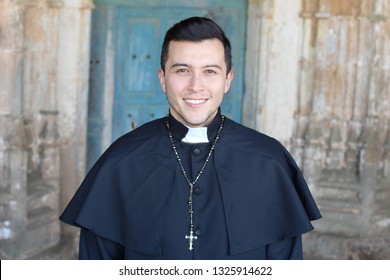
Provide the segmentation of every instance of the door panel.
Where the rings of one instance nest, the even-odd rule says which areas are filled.
[[[159,32],[159,21],[156,19],[151,20],[135,19],[127,19],[126,26],[125,33],[120,35],[126,36],[126,32],[128,40],[121,40],[125,42],[125,45],[119,45],[120,56],[124,57],[118,63],[124,62],[122,69],[124,74],[128,74],[124,81],[126,86],[125,90],[129,93],[128,97],[132,98],[138,95],[143,95],[143,93],[153,94],[156,90],[154,86],[155,74],[154,70],[156,66],[154,57],[157,56],[158,48],[155,48],[159,42],[158,38]]]

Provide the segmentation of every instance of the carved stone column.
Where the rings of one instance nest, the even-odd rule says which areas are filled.
[[[300,90],[300,102],[297,113],[293,148],[301,151],[303,169],[319,205],[324,218],[316,225],[318,236],[313,237],[312,253],[321,252],[323,258],[349,258],[353,246],[356,255],[365,255],[356,251],[359,246],[352,245],[363,237],[369,242],[370,238],[375,239],[375,244],[381,244],[377,239],[388,234],[390,230],[390,208],[388,202],[390,198],[390,180],[388,170],[389,155],[390,89],[389,85],[390,29],[389,13],[390,1],[370,1],[362,0],[340,1],[323,0],[315,1],[307,0],[303,2],[302,16],[304,23],[304,43],[302,47],[302,62]]]
[[[13,258],[18,255],[20,248],[20,243],[24,237],[24,232],[27,227],[27,206],[26,202],[28,194],[27,187],[27,152],[25,149],[25,144],[26,140],[22,113],[23,109],[23,92],[22,81],[23,77],[24,19],[24,11],[23,6],[19,5],[16,1],[1,1],[0,6],[0,61],[2,74],[0,76],[0,96],[1,100],[0,105],[0,259]]]
[[[276,0],[249,0],[248,5],[247,41],[245,80],[245,90],[243,106],[243,123],[248,126],[274,137],[289,147],[293,132],[294,118],[298,97],[298,89],[297,70],[299,66],[301,31],[301,19],[299,15],[301,0],[288,1]]]
[[[69,197],[68,193],[73,194],[85,173],[85,132],[86,128],[89,46],[90,10],[93,6],[91,1],[76,1],[42,0],[14,1],[10,0],[0,2],[0,64],[4,65],[0,79],[0,222],[0,259],[47,258],[51,256],[55,258],[65,257],[75,253],[73,242],[66,244],[58,217]]]

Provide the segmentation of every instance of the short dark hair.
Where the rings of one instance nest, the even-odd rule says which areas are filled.
[[[229,41],[221,27],[211,19],[203,17],[190,17],[175,24],[167,31],[164,40],[162,47],[160,65],[161,63],[161,69],[165,72],[165,64],[168,58],[169,44],[172,41],[183,41],[200,42],[204,40],[211,39],[217,39],[221,41],[224,47],[224,51],[225,61],[227,68],[227,74],[231,71],[232,67],[232,63],[231,46]]]

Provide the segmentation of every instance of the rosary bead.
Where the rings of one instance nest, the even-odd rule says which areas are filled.
[[[207,157],[203,165],[198,174],[193,182],[190,181],[186,174],[184,167],[181,162],[181,159],[177,151],[176,147],[174,143],[172,134],[170,130],[170,126],[168,121],[169,113],[167,116],[166,126],[168,130],[168,133],[172,147],[183,174],[189,186],[189,198],[188,203],[189,207],[190,225],[190,234],[184,237],[189,240],[189,250],[193,250],[193,244],[194,240],[198,239],[198,237],[193,235],[193,214],[194,214],[192,202],[193,200],[193,188],[199,179],[203,172],[215,148],[216,143],[218,142],[220,133],[223,127],[224,121],[224,115],[221,116],[222,121],[217,133],[217,134],[211,147]]]

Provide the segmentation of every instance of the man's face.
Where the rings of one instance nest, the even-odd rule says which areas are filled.
[[[171,114],[180,122],[190,127],[198,127],[207,126],[215,117],[222,102],[225,93],[229,90],[230,84],[233,78],[233,72],[226,73],[226,65],[224,57],[224,48],[222,43],[217,38],[200,42],[178,41],[171,41],[169,45],[168,59],[165,65],[165,73],[161,68],[159,71],[159,77],[163,92],[165,93],[169,104]]]

